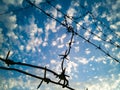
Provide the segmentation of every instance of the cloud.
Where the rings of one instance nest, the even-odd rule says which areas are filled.
[[[43,0],[35,0],[35,4],[40,4],[41,3],[45,1]]]
[[[79,49],[81,48],[78,46],[74,46],[75,51],[76,53],[80,51]]]
[[[85,51],[86,54],[90,54],[91,52],[88,47]]]
[[[10,4],[15,6],[22,5],[23,0],[3,0],[4,3],[8,5]]]
[[[120,76],[119,74],[117,75],[111,74],[111,76],[109,77],[99,77],[98,76],[97,81],[92,80],[90,84],[90,82],[88,82],[88,86],[87,84],[89,90],[94,90],[92,89],[100,90],[98,89],[107,90],[118,90],[118,88],[120,88],[119,86],[120,82],[120,78],[119,80]],[[111,78],[111,79],[110,80],[110,78]]]
[[[11,31],[11,32],[8,33],[7,36],[13,38],[14,40],[18,39],[18,37],[15,33]]]
[[[1,90],[13,90],[15,88],[18,90],[26,90],[27,89],[32,90],[36,88],[39,83],[38,80],[31,80],[33,79],[26,77],[28,76],[23,76],[21,75],[17,78],[11,78],[4,80],[6,79],[2,80],[0,87]],[[26,79],[25,80],[25,78],[26,78]]]
[[[11,13],[10,14],[6,14],[1,16],[0,21],[4,24],[2,25],[6,25],[5,26],[8,30],[12,30],[16,28],[18,26],[16,22],[17,20],[16,15],[15,15]]]
[[[89,62],[86,58],[80,57],[75,57],[73,58],[79,62],[79,63],[84,64],[88,64]]]
[[[117,26],[115,25],[110,25],[110,28],[113,29],[117,29]]]
[[[75,26],[77,26],[77,30],[80,30],[81,26],[82,24],[83,26],[84,21],[79,21],[77,25]]]
[[[57,31],[56,25],[56,21],[55,20],[52,20],[48,21],[48,24],[47,22],[45,28],[48,32],[50,29],[53,33]]]
[[[25,44],[26,46],[26,50],[28,51],[32,50],[34,52],[39,49],[37,49],[41,44],[42,46],[43,41],[41,35],[43,32],[42,28],[39,28],[35,22],[35,18],[33,17],[29,19],[30,21],[30,25],[27,25],[23,28],[27,29],[25,31],[26,33],[29,37],[28,41],[27,39],[27,44]],[[36,36],[37,34],[37,38]]]
[[[63,44],[64,43],[64,39],[68,36],[66,34],[62,34],[62,36],[57,38],[57,41]]]
[[[67,15],[72,16],[70,17],[75,16],[73,15],[77,12],[76,11],[74,8],[70,7],[67,12]]]
[[[57,44],[57,42],[56,41],[52,41],[52,46],[56,46]]]
[[[76,12],[76,10],[72,7],[70,7],[67,12],[67,15],[71,17],[73,17]],[[67,17],[67,22],[71,24],[72,22],[72,20],[68,18]]]
[[[102,36],[102,32],[100,32],[96,34],[97,36],[94,35],[93,38],[93,40],[101,41]]]
[[[68,61],[66,64],[67,66],[66,70],[68,74],[72,73],[72,71],[77,72],[77,70],[78,64],[72,61]]]
[[[47,42],[43,42],[42,46],[43,44],[43,47],[45,47],[49,44]]]
[[[61,72],[61,61],[56,61],[55,59],[51,59],[50,62],[50,67],[56,71],[57,72]]]
[[[84,37],[88,39],[90,37],[91,33],[89,32],[91,32],[91,28],[87,28],[89,29],[85,31],[87,32],[84,33]]]

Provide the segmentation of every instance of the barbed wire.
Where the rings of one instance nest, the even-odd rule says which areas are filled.
[[[68,88],[70,90],[76,90],[67,85],[65,85],[59,82],[56,82],[50,79],[51,78],[46,78],[42,77],[29,73],[22,70],[21,70],[14,68],[9,68],[0,66],[0,69],[5,70],[12,71],[16,71],[24,74],[38,79],[42,80],[48,84],[49,82],[54,84],[62,86],[64,88]],[[38,88],[38,87],[37,86],[37,88]]]
[[[70,53],[72,44],[73,42],[74,36],[73,27],[68,24],[66,17],[63,18],[65,19],[64,22],[67,27],[67,33],[72,33],[70,40],[68,44],[68,49],[66,49],[65,53],[58,56],[61,56],[62,61],[61,68],[63,72],[64,69],[63,65],[65,60],[65,59],[70,60],[67,58]]]
[[[83,30],[87,31],[86,27],[80,24],[78,23],[80,22],[78,22],[74,19],[75,18],[67,15],[59,9],[57,8],[47,0],[45,1],[59,12],[62,14],[64,15],[62,16],[65,16],[74,22],[78,25],[82,27]],[[92,31],[88,31],[89,33],[90,33],[98,38],[103,41],[111,44],[112,45],[117,46],[115,47],[120,48],[120,45],[119,45],[112,41],[113,40],[107,41],[107,40],[102,38],[93,32]],[[96,20],[95,16],[89,11],[87,12],[83,15],[78,18],[81,18],[85,16],[89,13],[93,20]],[[101,31],[103,30],[100,30],[100,27],[99,29],[95,23],[96,26],[102,34],[102,35],[106,37],[108,36]],[[82,7],[83,7],[83,6],[82,5]]]
[[[37,78],[42,80],[38,86],[37,89],[42,85],[43,81],[47,83],[48,84],[49,82],[59,85],[61,85],[64,89],[65,87],[71,90],[76,90],[70,87],[69,86],[69,82],[66,78],[66,77],[70,77],[69,76],[65,74],[65,69],[59,74],[56,73],[56,72],[49,69],[45,67],[38,66],[24,63],[19,62],[15,62],[12,60],[8,59],[10,52],[9,50],[5,59],[4,59],[0,57],[0,60],[4,62],[6,65],[7,63],[7,65],[9,68],[5,67],[1,67],[0,65],[0,69],[6,70],[10,70],[15,71],[28,75],[32,77]],[[28,66],[34,68],[45,70],[44,74],[44,78],[41,77],[30,73],[24,71],[19,69],[13,68],[11,68],[9,66],[11,65],[15,65]],[[53,76],[54,74],[56,78],[59,78],[59,82],[58,80],[57,82],[53,81],[49,78],[46,77],[46,73],[49,72],[53,73]],[[63,84],[60,82],[62,79],[64,81]]]
[[[82,26],[79,24],[80,23],[75,20],[75,19],[78,19],[83,17],[86,16],[87,14],[90,14],[90,15],[94,21],[97,21],[98,20],[99,22],[108,28],[106,25],[103,24],[104,23],[96,18],[95,18],[95,16],[92,14],[92,12],[88,11],[85,14],[77,17],[72,17],[67,15],[50,3],[50,1],[46,0],[47,3],[53,7],[58,11],[61,12],[63,15],[65,15],[66,17],[74,21],[76,24],[80,25],[83,28],[83,30],[87,30],[87,28],[83,26]],[[109,40],[107,41],[106,39],[104,39],[97,35],[97,34],[93,33],[92,31],[88,31],[90,33],[94,35],[103,41],[104,41],[111,44],[112,45],[116,46],[117,48],[120,48],[120,45],[111,40]],[[12,12],[17,12],[32,7],[32,4],[21,8],[18,8],[18,9],[13,9],[13,10],[11,10]],[[96,23],[94,23],[97,28],[100,32],[102,32],[102,34],[104,37],[107,37],[107,35],[105,33],[103,33],[103,31],[98,26]],[[5,11],[3,13],[0,13],[0,15],[3,15],[9,13],[10,11]],[[83,5],[80,5],[83,9],[88,10]],[[117,34],[115,33],[115,34]],[[93,22],[93,21],[92,21]],[[110,28],[109,28],[110,29]],[[113,31],[112,31],[113,32]],[[115,35],[116,36],[116,35]],[[118,36],[118,35],[117,36]],[[109,38],[109,37],[108,38]]]
[[[99,46],[95,44],[91,41],[88,39],[86,39],[86,38],[75,31],[73,29],[74,34],[78,36],[89,43],[90,44],[92,45],[101,51],[106,55],[111,58],[117,62],[119,62],[120,64],[120,61],[119,60],[115,58],[103,49],[100,47],[100,44]],[[63,26],[67,28],[68,28],[66,25],[54,17],[50,15],[50,14],[46,12],[41,8],[30,1],[28,0],[26,0],[27,2],[35,7],[41,11],[46,15],[53,19]],[[80,26],[84,29],[86,29],[82,26]],[[65,16],[68,17],[70,16]]]
[[[119,37],[120,39],[120,35],[114,32],[110,27],[105,24],[99,19],[96,17],[95,16],[91,11],[87,9],[81,4],[80,3],[80,7],[86,11],[87,11],[88,15],[89,13],[90,15],[91,16],[93,20],[97,21],[102,25],[108,29],[111,33],[114,33],[114,37]],[[103,35],[107,36],[107,35],[100,30],[100,32],[104,33],[103,34]],[[78,16],[78,18],[79,18],[79,17]]]
[[[69,86],[69,82],[67,78],[65,77],[70,77],[64,73],[66,73],[66,66],[64,69],[64,64],[63,66],[65,60],[70,60],[67,58],[71,51],[71,49],[73,41],[75,35],[78,36],[101,51],[106,55],[111,58],[115,61],[119,63],[120,63],[120,61],[119,60],[115,58],[103,49],[102,48],[99,44],[99,46],[93,43],[90,39],[91,38],[87,39],[83,36],[78,33],[77,30],[75,31],[72,25],[69,25],[66,18],[68,18],[72,20],[77,24],[75,25],[80,24],[71,17],[67,15],[60,10],[54,6],[47,0],[46,2],[48,3],[55,8],[55,9],[63,14],[65,21],[64,19],[64,23],[63,23],[48,13],[40,7],[38,6],[34,3],[29,0],[26,0],[30,6],[34,7],[38,9],[44,13],[46,15],[53,19],[61,25],[65,27],[68,33],[71,33],[70,42],[68,43],[68,47],[65,52],[64,54],[60,54],[59,56],[61,56],[62,62],[61,61],[61,66],[62,72],[59,74],[45,67],[38,66],[24,63],[18,62],[14,62],[13,60],[9,59],[8,59],[10,51],[8,51],[8,53],[6,57],[6,59],[4,59],[0,57],[0,60],[3,61],[9,68],[5,67],[1,67],[0,65],[0,69],[6,70],[10,70],[19,72],[41,80],[41,81],[38,86],[37,88],[38,88],[43,84],[41,83],[46,82],[48,84],[50,82],[55,84],[60,85],[64,88],[67,88],[71,90],[76,90],[70,87]],[[44,77],[42,77],[29,73],[19,69],[13,68],[11,68],[9,66],[12,65],[17,65],[28,66],[34,68],[36,68],[44,70]],[[56,82],[52,80],[51,79],[46,77],[47,72],[51,72],[52,74],[56,76],[56,78],[59,78],[59,81]],[[90,31],[89,33],[90,33],[95,36],[96,36],[102,40],[103,41],[107,42],[107,41],[103,39],[94,33]],[[109,43],[115,45],[116,47],[120,47],[120,46],[111,41],[109,41]],[[87,30],[87,27],[85,27],[82,25],[80,25],[83,30]],[[63,83],[61,83],[61,80],[63,80]]]

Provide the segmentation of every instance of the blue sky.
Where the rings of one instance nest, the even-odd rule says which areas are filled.
[[[70,16],[68,17],[73,17],[72,19],[66,18],[69,25],[73,26],[74,29],[81,37],[74,35],[71,51],[67,58],[70,60],[65,60],[64,67],[66,67],[66,73],[70,76],[69,80],[71,88],[72,87],[76,90],[85,90],[86,87],[90,90],[120,90],[120,72],[119,67],[120,69],[120,64],[115,61],[112,57],[113,57],[120,61],[120,47],[116,47],[120,45],[120,0],[51,0],[51,4],[60,10],[61,12],[58,11],[49,4],[44,0],[36,0],[35,5],[39,7],[47,13],[58,20],[62,23],[65,21],[63,13]],[[67,32],[66,28],[59,23],[43,13],[42,11],[34,7],[29,5],[25,0],[1,0],[0,3],[0,57],[5,58],[9,50],[11,51],[9,58],[17,62],[29,63],[35,65],[44,66],[59,73],[61,72],[61,60],[59,55],[65,53],[66,49],[68,49],[68,44],[71,38],[71,33]],[[0,70],[0,90],[35,90],[38,85],[40,81],[31,77],[19,73],[14,71],[8,71]],[[34,69],[17,65],[9,67],[17,68],[38,75],[43,76],[43,70]],[[61,90],[62,87],[56,85],[43,83],[39,90]],[[0,66],[8,67],[4,63],[0,61]],[[93,45],[88,42],[83,39],[89,40],[95,44]],[[103,51],[98,49],[94,45],[100,46]],[[52,74],[48,73],[47,76],[53,78]],[[111,57],[105,55],[109,53]],[[85,27],[86,29],[81,28]],[[90,32],[95,33],[91,34]],[[81,7],[84,6],[85,8]],[[78,24],[74,23],[77,22]]]

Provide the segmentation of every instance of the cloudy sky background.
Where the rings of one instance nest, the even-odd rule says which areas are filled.
[[[29,63],[35,65],[44,66],[59,73],[61,72],[61,60],[59,55],[65,53],[66,49],[68,49],[68,44],[71,38],[71,34],[67,32],[66,28],[61,25],[56,21],[50,18],[38,9],[34,7],[29,5],[25,0],[1,0],[0,3],[0,57],[5,58],[9,50],[11,51],[9,58],[17,62]],[[117,45],[120,45],[120,0],[62,0],[53,0],[51,3],[57,8],[74,19],[76,21],[80,24],[76,25],[74,21],[67,18],[68,23],[73,26],[74,30],[76,30],[80,35],[86,39],[90,39],[91,42],[98,46],[99,46],[113,57],[120,61],[120,47],[117,47]],[[77,90],[85,90],[86,87],[89,90],[120,90],[120,64],[92,45],[78,36],[74,35],[74,42],[72,45],[71,52],[68,57],[70,59],[65,61],[64,67],[66,67],[66,73],[70,76],[69,80],[70,86]],[[0,70],[0,90],[35,90],[40,82],[41,81],[20,73],[13,71],[8,71]],[[64,15],[60,12],[55,9],[44,0],[36,0],[35,5],[41,8],[46,12],[63,23],[64,21]],[[38,75],[43,76],[43,71],[41,70],[16,65],[9,67],[17,68]],[[59,90],[63,87],[55,85],[43,83],[39,90]],[[1,61],[0,62],[0,66],[8,67]],[[55,77],[52,74],[48,73],[47,76],[53,78]],[[87,13],[89,10],[92,14],[97,20],[92,18],[90,13]],[[89,32],[93,32],[101,38],[99,38]],[[84,30],[80,25],[88,28]],[[81,7],[82,4],[85,8],[85,9]],[[109,43],[108,42],[114,43],[114,45]],[[98,27],[95,27],[97,23]],[[102,20],[102,25],[101,23]],[[64,89],[67,90],[69,89]]]

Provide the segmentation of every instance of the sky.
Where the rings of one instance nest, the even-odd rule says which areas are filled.
[[[70,87],[74,88],[76,90],[84,90],[88,87],[88,90],[120,90],[120,63],[119,65],[120,60],[120,0],[50,0],[50,4],[44,0],[31,0],[37,8],[31,5],[25,0],[0,0],[0,57],[5,58],[10,49],[10,54],[8,58],[16,62],[26,63],[39,66],[46,67],[58,73],[62,72],[61,71],[61,64],[62,60],[60,55],[65,53],[69,48],[69,44],[71,37],[72,33],[67,31],[67,28],[63,25],[61,23],[65,24],[65,20],[69,24],[67,25],[72,27],[78,34],[74,35],[72,44],[69,55],[67,56],[68,60],[65,59],[64,65],[63,65],[66,70],[66,74],[70,76],[68,79]],[[0,90],[37,90],[36,89],[40,82],[40,80],[34,78],[20,73],[15,71],[8,71],[0,69]],[[15,65],[10,65],[9,68],[16,68],[43,77],[43,70],[36,69],[25,66]],[[61,86],[52,84],[53,83],[46,84],[45,81],[38,90],[68,90],[67,88],[62,88]],[[48,77],[54,79],[54,75],[50,73],[46,72]],[[1,61],[0,62],[0,66],[5,67],[9,67]],[[65,18],[65,15],[70,16]],[[116,62],[117,59],[119,62]],[[47,13],[48,15],[44,14]]]

